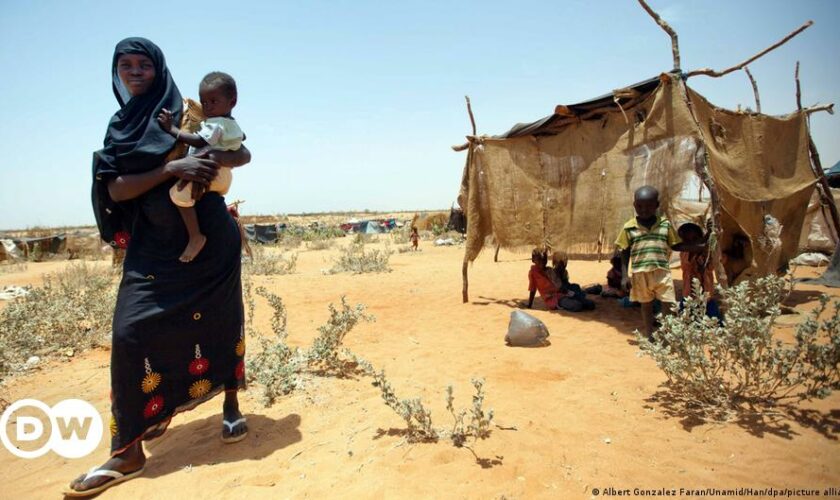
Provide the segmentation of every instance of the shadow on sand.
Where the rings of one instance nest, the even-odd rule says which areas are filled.
[[[221,425],[221,414],[169,428],[162,436],[145,444],[149,457],[144,477],[153,478],[177,472],[188,466],[211,465],[248,460],[259,460],[277,451],[301,441],[302,437],[300,429],[301,415],[291,414],[276,420],[262,415],[247,414],[248,436],[240,442],[232,444],[226,444],[220,441]]]

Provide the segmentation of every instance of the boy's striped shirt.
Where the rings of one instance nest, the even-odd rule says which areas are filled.
[[[671,251],[671,247],[681,241],[669,221],[663,217],[658,217],[650,229],[638,224],[637,219],[634,217],[625,223],[615,243],[622,250],[630,249],[630,275],[634,272],[645,272],[660,269],[668,270]]]

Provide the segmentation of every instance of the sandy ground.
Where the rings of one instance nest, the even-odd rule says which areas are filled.
[[[164,437],[145,444],[149,460],[144,476],[104,492],[101,498],[267,498],[320,497],[592,498],[596,489],[669,488],[738,487],[840,488],[840,394],[769,416],[748,416],[725,423],[705,422],[686,414],[661,395],[664,377],[650,359],[639,357],[632,332],[639,324],[638,312],[599,298],[597,311],[577,314],[544,311],[541,301],[533,314],[545,322],[551,334],[551,346],[534,349],[506,347],[503,341],[510,313],[527,295],[528,255],[501,252],[498,264],[487,251],[470,269],[470,303],[461,304],[461,248],[436,248],[424,241],[418,254],[394,254],[391,274],[322,275],[335,251],[300,251],[297,274],[255,279],[282,297],[288,308],[290,343],[307,346],[328,314],[327,305],[345,294],[351,303],[363,302],[378,319],[351,332],[346,343],[352,350],[386,372],[400,398],[423,397],[439,427],[452,423],[445,409],[444,388],[453,383],[457,406],[471,405],[471,377],[486,378],[487,405],[496,411],[496,425],[489,439],[459,450],[449,442],[408,444],[400,432],[402,420],[382,403],[378,389],[367,380],[313,378],[304,389],[264,409],[254,386],[242,396],[251,431],[246,440],[231,446],[219,441],[221,397],[176,418]],[[9,388],[12,400],[31,396],[52,405],[70,396],[87,400],[108,417],[109,352],[103,349],[44,364],[39,370],[14,378]],[[104,439],[96,453],[73,461],[51,454],[27,461],[0,450],[0,496],[7,498],[56,498],[69,480],[107,457],[108,443]],[[571,262],[572,280],[584,283],[603,280],[608,263]],[[24,273],[0,274],[0,285],[37,282],[40,274],[63,263],[30,264]],[[814,306],[819,287],[800,286],[790,302],[804,312]],[[268,332],[269,308],[259,301],[256,326]]]

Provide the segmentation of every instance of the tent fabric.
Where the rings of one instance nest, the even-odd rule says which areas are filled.
[[[278,239],[278,235],[277,226],[273,224],[248,224],[244,226],[246,235],[249,241],[253,241],[264,244],[275,243]]]
[[[799,241],[799,252],[821,252],[829,254],[835,250],[838,240],[828,208],[823,206],[819,193],[815,191],[810,200],[806,212]],[[835,204],[840,205],[840,189],[831,189]]]
[[[466,259],[473,262],[491,235],[504,248],[540,247],[565,251],[573,258],[604,258],[613,254],[615,238],[623,223],[634,215],[632,200],[634,190],[647,183],[659,189],[662,212],[678,224],[698,215],[685,212],[687,193],[701,184],[696,173],[707,157],[709,171],[721,196],[724,252],[731,246],[748,247],[742,252],[730,251],[725,263],[731,279],[779,270],[797,252],[799,231],[816,180],[809,165],[807,124],[803,112],[779,118],[764,115],[736,113],[716,108],[674,75],[665,74],[634,90],[636,96],[621,107],[589,108],[584,115],[569,118],[558,115],[513,129],[503,136],[481,138],[470,143],[459,201],[468,219]],[[757,249],[766,249],[768,222],[776,220],[782,225],[781,247],[771,255]],[[577,113],[575,106],[558,106],[559,111]]]

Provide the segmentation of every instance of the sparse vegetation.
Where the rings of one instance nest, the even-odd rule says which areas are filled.
[[[386,405],[396,412],[406,423],[405,435],[410,442],[425,442],[436,441],[442,437],[448,437],[456,447],[462,447],[471,436],[473,440],[484,439],[490,436],[490,425],[493,419],[493,410],[484,411],[484,379],[471,379],[476,392],[472,399],[473,405],[469,410],[456,410],[454,403],[454,391],[451,384],[446,389],[446,399],[447,409],[453,417],[454,424],[451,430],[439,429],[434,427],[430,410],[425,406],[420,398],[410,399],[399,399],[390,383],[387,379],[384,370],[374,374],[373,385],[380,389],[381,396]],[[464,422],[469,413],[470,418],[469,422]]]
[[[342,296],[340,308],[330,305],[330,317],[324,325],[318,328],[319,334],[308,349],[287,346],[287,314],[281,298],[261,287],[256,288],[255,293],[267,300],[273,311],[271,322],[272,336],[262,335],[253,329],[255,305],[250,282],[246,281],[244,287],[245,302],[248,315],[249,335],[259,336],[262,351],[249,356],[247,360],[249,380],[258,382],[262,390],[262,399],[266,406],[273,404],[278,398],[291,393],[302,386],[305,375],[326,375],[340,377],[357,375],[373,377],[373,385],[379,388],[384,402],[406,421],[405,437],[411,442],[431,442],[448,435],[456,447],[464,446],[470,436],[475,440],[489,437],[493,411],[484,411],[484,379],[473,379],[472,383],[476,391],[470,409],[455,411],[454,394],[451,384],[447,389],[447,408],[456,420],[452,430],[437,429],[433,426],[431,413],[420,398],[410,399],[399,399],[383,371],[376,373],[372,365],[342,345],[347,335],[360,321],[374,321],[373,317],[365,313],[365,307],[361,304],[351,307]]]
[[[393,252],[386,246],[384,251],[377,249],[366,249],[362,240],[357,238],[350,244],[342,249],[337,257],[333,266],[330,271],[331,274],[346,272],[357,274],[375,272],[390,272],[389,261],[390,257]]]
[[[286,254],[273,252],[260,245],[252,245],[252,258],[243,265],[243,272],[255,275],[281,275],[292,274],[296,271],[297,263],[297,253],[291,253],[287,258]]]
[[[115,274],[109,269],[105,270],[83,262],[69,265],[65,270],[45,276],[43,285],[39,287],[28,287],[29,294],[10,301],[0,312],[0,375],[18,368],[32,355],[42,356],[58,352],[65,354],[107,343],[111,329],[111,323],[116,296],[116,285]]]
[[[341,300],[341,310],[337,309],[333,304],[329,304],[330,317],[325,325],[318,328],[319,334],[306,354],[306,359],[309,367],[327,373],[338,376],[342,376],[350,370],[354,370],[360,366],[363,371],[373,371],[371,366],[356,356],[348,349],[343,347],[343,343],[346,336],[360,321],[374,321],[373,316],[366,314],[364,305],[358,304],[352,308],[347,304],[346,299],[342,295]]]
[[[384,370],[374,375],[373,385],[380,389],[381,396],[385,404],[401,416],[406,423],[406,438],[412,442],[435,441],[439,438],[438,431],[433,427],[431,413],[423,404],[421,399],[399,399],[386,377]]]
[[[358,373],[368,374],[373,372],[371,365],[342,346],[347,334],[361,321],[374,321],[373,317],[364,313],[364,306],[359,304],[351,308],[342,296],[340,310],[330,304],[330,317],[326,324],[318,329],[320,333],[308,350],[287,346],[287,313],[281,298],[262,287],[255,288],[254,292],[267,300],[273,312],[271,321],[272,337],[262,335],[253,328],[255,305],[250,282],[246,282],[244,288],[245,301],[248,314],[249,335],[259,336],[262,351],[247,357],[248,378],[256,381],[261,385],[264,405],[269,406],[279,397],[289,394],[302,385],[305,373],[343,377]]]
[[[15,273],[24,272],[29,268],[25,262],[11,261],[0,263],[0,274],[9,273]]]
[[[767,408],[785,400],[805,400],[825,397],[833,390],[840,388],[840,301],[829,308],[829,297],[822,296],[819,306],[798,326],[793,340],[785,342],[777,337],[774,327],[780,314],[780,300],[786,293],[784,280],[771,276],[740,284],[721,291],[727,315],[723,324],[705,315],[705,301],[701,298],[687,298],[683,312],[661,319],[662,325],[654,334],[654,341],[650,342],[636,332],[643,353],[653,358],[668,378],[669,389],[690,405],[702,408],[712,415],[721,416],[744,407]],[[699,293],[699,283],[695,282],[695,291]]]
[[[316,240],[312,240],[306,243],[309,250],[324,250],[332,248],[335,244],[334,239],[318,239]]]

